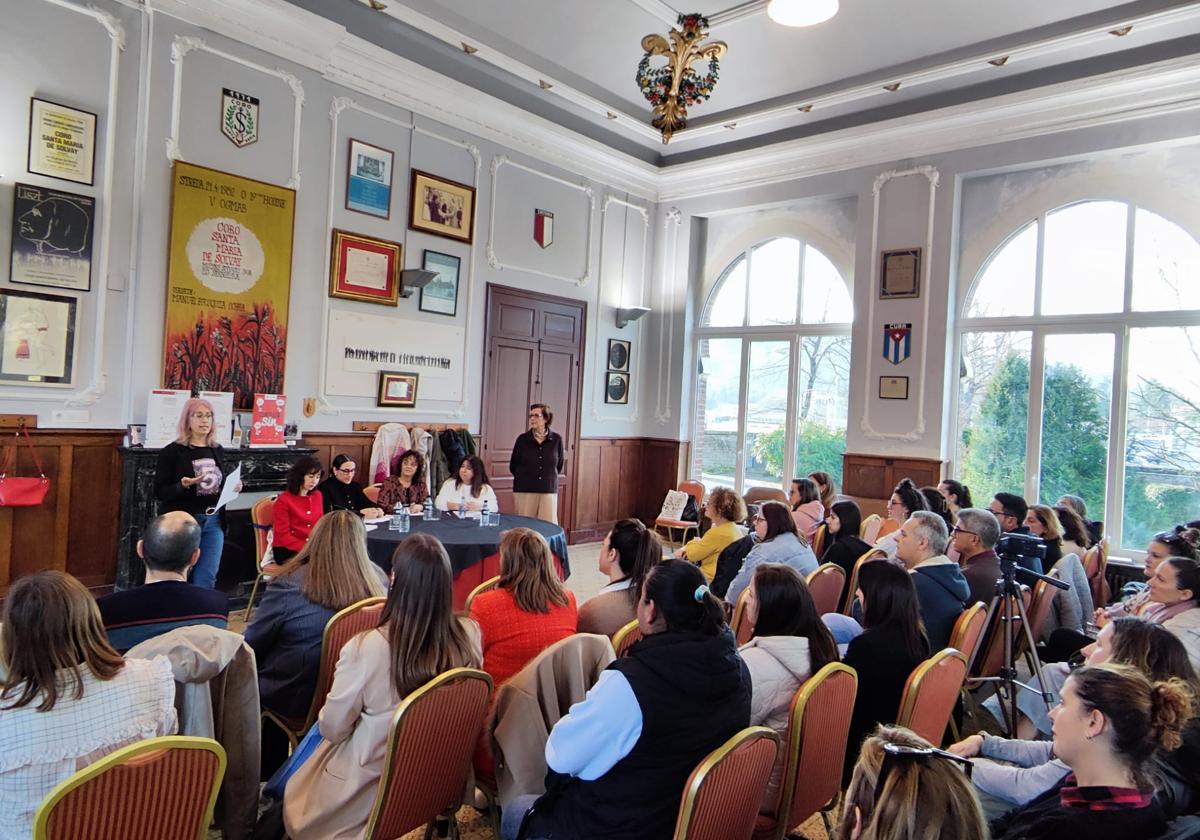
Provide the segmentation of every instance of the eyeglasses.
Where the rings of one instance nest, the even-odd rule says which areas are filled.
[[[529,419],[541,419],[542,417],[543,416],[539,413],[532,413],[528,415]]]
[[[901,761],[925,761],[935,758],[949,760],[961,766],[968,779],[972,777],[973,763],[968,759],[937,748],[918,748],[886,742],[883,746],[884,755],[874,793],[874,801],[878,802],[890,774]]]
[[[356,473],[356,468],[346,468],[337,468],[335,471],[339,473],[344,474],[352,475]]]
[[[972,531],[956,526],[951,529],[950,533],[951,535],[958,534],[964,534],[978,536],[977,532]]]
[[[215,417],[212,413],[204,412],[205,413],[198,412],[190,414],[193,419],[204,420],[211,420]]]

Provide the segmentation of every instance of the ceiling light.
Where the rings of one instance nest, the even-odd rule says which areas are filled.
[[[838,0],[771,0],[767,7],[767,14],[775,22],[783,26],[796,27],[810,26],[821,23],[833,17],[839,9]]]

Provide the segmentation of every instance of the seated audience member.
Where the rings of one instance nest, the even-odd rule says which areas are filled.
[[[884,552],[890,560],[896,560],[896,544],[899,528],[915,511],[923,511],[928,509],[924,495],[909,478],[901,480],[895,488],[887,506],[887,516],[886,528],[882,529],[874,547]]]
[[[937,651],[948,646],[953,627],[970,598],[970,587],[959,566],[945,555],[948,538],[945,522],[935,514],[928,511],[918,511],[901,527],[897,548],[897,556],[911,572],[918,595],[921,615],[931,649]]]
[[[872,548],[858,536],[861,529],[861,511],[855,502],[848,500],[834,503],[826,520],[828,539],[828,546],[820,559],[820,564],[833,563],[841,567],[845,572],[842,595],[838,602],[844,601],[855,562]]]
[[[948,531],[954,526],[955,518],[946,501],[937,487],[930,486],[919,488],[926,502],[927,510],[942,518]]]
[[[400,454],[398,462],[397,472],[384,480],[381,486],[379,496],[379,505],[385,513],[391,514],[397,504],[409,507],[410,513],[421,513],[425,502],[429,495],[425,474],[425,460],[420,453],[410,449]]]
[[[956,519],[961,510],[973,507],[970,491],[967,485],[952,479],[945,479],[936,487],[945,500],[952,514]]]
[[[993,498],[988,508],[996,517],[1000,525],[1002,534],[1014,533],[1029,536],[1030,532],[1028,527],[1024,523],[1028,513],[1028,505],[1022,497],[1009,493],[998,493]],[[1038,573],[1043,573],[1046,568],[1038,558],[1028,557],[1022,557],[1018,564]]]
[[[1196,545],[1200,540],[1200,531],[1177,526],[1173,530],[1160,532],[1152,538],[1146,549],[1143,573],[1147,583],[1140,585],[1139,591],[1133,593],[1114,604],[1103,607],[1106,616],[1111,619],[1124,615],[1140,615],[1150,604],[1149,581],[1153,579],[1160,563],[1172,557],[1179,557],[1197,560],[1197,550]],[[1127,584],[1128,589],[1134,584]]]
[[[439,490],[435,503],[440,510],[457,511],[481,511],[485,504],[490,512],[499,513],[498,501],[493,489],[490,485],[483,461],[478,456],[472,455],[463,459],[454,477],[447,479]]]
[[[710,584],[710,591],[722,600],[727,592],[730,584],[740,571],[746,557],[757,543],[757,535],[753,531],[726,546],[720,553],[718,557],[716,572]],[[752,504],[747,506],[749,512],[748,519],[751,523],[759,513],[762,505]]]
[[[79,770],[119,748],[143,740],[176,732],[175,685],[168,659],[124,660],[107,642],[95,600],[77,579],[60,571],[43,571],[18,579],[7,592],[0,635],[0,670],[6,675],[0,691],[0,837],[32,838],[36,810],[46,796],[60,783]]]
[[[751,582],[746,607],[746,618],[754,628],[754,638],[738,649],[749,670],[752,687],[750,726],[768,726],[780,735],[781,743],[786,743],[792,702],[797,691],[808,678],[827,664],[840,659],[833,638],[819,616],[803,578],[791,567],[773,564],[758,565]],[[787,750],[780,749],[763,801],[763,812],[774,812],[779,797]]]
[[[322,495],[316,488],[320,481],[322,469],[319,461],[314,456],[304,455],[295,461],[286,473],[286,490],[277,497],[273,506],[273,544],[272,553],[275,563],[282,565],[295,556],[304,546],[313,528],[324,512]]]
[[[691,540],[675,552],[676,558],[685,559],[700,567],[707,580],[711,581],[716,571],[718,557],[725,547],[744,536],[741,526],[737,524],[746,518],[745,502],[731,488],[717,487],[710,493],[705,506],[705,514],[712,523],[704,535]]]
[[[518,797],[503,813],[502,837],[514,839],[528,805],[533,804],[525,837],[559,840],[669,838],[673,831],[685,782],[701,759],[749,723],[751,680],[727,627],[720,603],[709,592],[702,573],[689,563],[669,559],[651,569],[638,605],[638,622],[644,637],[607,668],[585,698],[553,727],[545,751],[548,768],[546,792],[542,797]]]
[[[284,793],[283,816],[288,835],[294,840],[322,840],[361,837],[368,821],[382,772],[389,731],[396,708],[404,698],[441,673],[457,667],[479,667],[482,659],[477,625],[454,614],[452,573],[447,553],[436,537],[415,533],[397,546],[393,559],[394,581],[377,628],[361,633],[344,646],[338,660],[331,689],[318,718],[322,742],[290,779]]]
[[[1080,668],[1067,679],[1062,692],[1062,701],[1053,711],[1053,751],[1072,771],[1056,787],[992,823],[991,830],[994,840],[1045,840],[1077,837],[1092,840],[1122,840],[1163,836],[1168,826],[1144,769],[1155,751],[1172,751],[1181,745],[1183,728],[1193,716],[1194,700],[1186,684],[1177,679],[1155,682],[1131,666],[1107,664]]]
[[[809,478],[816,483],[818,490],[820,500],[825,511],[827,514],[832,508],[832,506],[838,499],[836,486],[832,477],[828,472],[820,471],[816,471],[809,474]]]
[[[355,481],[357,470],[357,464],[345,454],[339,454],[332,460],[330,476],[318,485],[317,490],[321,495],[324,513],[328,513],[337,510],[350,510],[368,519],[378,518],[383,515],[382,509],[365,495],[362,485]]]
[[[1024,524],[1031,535],[1040,538],[1046,545],[1046,554],[1042,561],[1044,570],[1048,571],[1054,567],[1063,556],[1062,538],[1062,527],[1052,507],[1042,505],[1031,505],[1028,509]]]
[[[1062,541],[1062,554],[1075,553],[1082,561],[1088,549],[1092,547],[1093,543],[1082,518],[1071,508],[1064,506],[1055,506],[1053,509],[1062,527],[1063,536]]]
[[[651,568],[662,559],[662,545],[657,535],[637,519],[624,519],[617,522],[605,538],[600,549],[599,570],[609,578],[609,583],[579,608],[577,632],[611,636],[636,618],[636,607],[645,578]]]
[[[381,569],[370,561],[366,553],[365,531],[361,517],[349,511],[335,511],[320,519],[306,544],[266,586],[260,604],[244,634],[257,659],[261,706],[288,720],[303,722],[315,692],[325,625],[336,612],[363,599],[387,594],[387,579]]]
[[[811,539],[818,526],[825,517],[825,509],[820,499],[818,487],[811,478],[798,478],[792,480],[789,501],[797,532]]]
[[[969,587],[969,603],[980,601],[989,605],[996,592],[996,582],[1001,577],[1000,562],[994,550],[1000,531],[999,523],[990,511],[972,508],[965,508],[959,511],[957,523],[951,533],[951,543],[959,555],[962,571]]]
[[[953,754],[937,749],[908,729],[881,725],[862,745],[845,798],[837,840],[988,840],[987,826],[970,782],[968,763]]]
[[[1085,525],[1091,544],[1096,544],[1101,540],[1103,528],[1103,522],[1088,519],[1086,503],[1081,497],[1074,495],[1063,495],[1057,502],[1057,506],[1067,507],[1076,513]]]
[[[772,563],[790,566],[802,576],[806,576],[818,568],[815,555],[803,536],[797,533],[794,520],[784,503],[768,500],[760,507],[760,512],[754,521],[754,531],[758,542],[747,555],[739,572],[728,588],[725,598],[730,604],[735,604],[742,591],[749,585],[757,566],[764,563]]]
[[[101,616],[110,643],[119,653],[123,653],[141,642],[181,626],[203,624],[225,629],[228,623],[229,603],[224,593],[187,582],[188,573],[199,558],[201,527],[191,515],[179,510],[160,515],[149,523],[137,545],[137,552],[146,567],[145,580],[142,586],[109,594],[97,600]]]
[[[863,607],[863,632],[851,640],[843,661],[858,672],[858,687],[851,723],[845,767],[847,775],[857,756],[861,742],[880,723],[895,723],[904,686],[912,670],[930,655],[930,647],[920,615],[917,592],[912,575],[890,562],[873,562],[862,565],[859,578],[859,597]]]

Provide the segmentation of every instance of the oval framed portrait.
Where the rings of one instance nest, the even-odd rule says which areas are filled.
[[[612,371],[626,372],[629,370],[631,342],[619,339],[610,339],[608,343],[608,369]]]
[[[605,402],[609,404],[627,404],[629,392],[629,378],[628,374],[616,372],[608,372],[607,377],[605,396]]]

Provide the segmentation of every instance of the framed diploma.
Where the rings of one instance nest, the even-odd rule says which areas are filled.
[[[89,185],[94,184],[94,161],[97,116],[92,113],[33,97],[31,101],[27,171],[31,173]]]
[[[909,393],[909,377],[905,376],[881,376],[879,379],[879,399],[903,400],[907,400]]]
[[[398,304],[399,280],[402,246],[397,243],[335,229],[333,235],[329,296],[394,306]]]
[[[918,298],[920,292],[921,248],[887,251],[883,252],[881,262],[881,276],[880,299]]]

